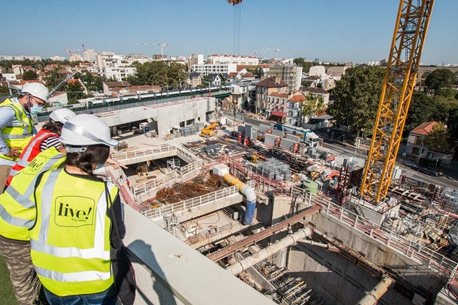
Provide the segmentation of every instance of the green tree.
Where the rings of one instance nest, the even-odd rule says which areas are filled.
[[[172,62],[168,68],[167,75],[168,80],[170,85],[174,88],[181,88],[186,87],[186,81],[187,77],[186,70],[186,66],[182,64]]]
[[[319,112],[323,111],[326,107],[324,100],[322,96],[312,95],[314,94],[309,93],[307,96],[303,95],[306,99],[306,101],[302,101],[298,104],[301,110],[302,118],[301,116],[301,121],[303,121],[303,118],[308,117],[312,117],[318,112]]]
[[[83,89],[81,85],[78,81],[73,81],[71,82],[66,84],[65,89],[66,92],[69,100],[75,100],[80,99],[85,97],[85,95]]]
[[[454,83],[455,77],[454,73],[451,71],[447,69],[437,69],[430,73],[426,78],[425,83],[426,87],[430,90],[434,90],[435,95],[439,89],[448,88],[450,88],[453,83]]]
[[[32,70],[27,70],[29,71],[25,71],[22,76],[23,80],[37,80],[38,78],[38,76],[36,72]]]
[[[303,58],[296,58],[292,61],[298,66],[302,66],[303,70],[304,74],[305,73],[309,72],[310,68],[311,67],[313,66],[313,62],[304,61],[306,60]]]
[[[385,70],[381,68],[373,66],[359,66],[347,69],[346,73],[331,92],[335,102],[329,106],[328,113],[333,116],[337,124],[349,126],[359,136],[361,132],[371,132],[374,125],[384,78]]]
[[[404,134],[405,136],[408,132],[424,122],[431,121],[434,114],[436,110],[436,107],[431,96],[430,97],[427,93],[414,91],[408,112],[404,129]]]
[[[446,129],[443,123],[439,123],[433,127],[432,131],[428,134],[426,136],[424,140],[424,145],[431,149],[431,150],[443,152],[447,152],[450,148],[450,144],[449,143],[450,139],[450,135]]]
[[[56,86],[66,78],[66,75],[62,73],[59,73],[59,68],[56,68],[52,70],[47,72],[46,71],[45,78],[46,86],[52,88],[56,87]]]
[[[143,84],[156,85],[163,87],[167,87],[168,83],[169,83],[167,73],[167,65],[162,61],[156,61],[152,62],[147,62],[141,65],[137,65],[137,75]]]

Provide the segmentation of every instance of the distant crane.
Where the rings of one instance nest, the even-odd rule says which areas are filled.
[[[72,53],[73,52],[77,52],[81,50],[77,49],[65,49],[65,51],[69,53],[69,57],[71,57]]]
[[[163,47],[166,46],[170,46],[170,44],[169,43],[165,43],[162,42],[158,43],[135,43],[138,45],[146,45],[144,46],[152,45],[157,45],[161,47],[161,59],[165,58],[164,57],[163,52]]]

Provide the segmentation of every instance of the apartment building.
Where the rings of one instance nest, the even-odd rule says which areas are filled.
[[[287,85],[287,89],[286,87],[287,92],[291,93],[299,89],[301,85],[302,72],[302,68],[294,65],[272,65],[269,69],[267,76],[270,77],[280,77]]]
[[[196,65],[192,65],[191,72],[196,72],[202,75],[215,74],[229,74],[237,71],[237,64],[229,63],[231,64],[208,64]]]
[[[255,112],[257,113],[259,112],[265,115],[270,115],[268,106],[269,102],[269,97],[274,93],[287,93],[288,84],[279,77],[268,77],[256,84],[256,93]]]
[[[259,65],[259,58],[254,56],[233,55],[219,54],[212,54],[207,56],[207,64],[231,64],[242,65],[255,66]]]

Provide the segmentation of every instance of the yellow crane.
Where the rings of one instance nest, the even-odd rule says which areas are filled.
[[[360,195],[371,202],[376,203],[385,198],[391,182],[391,178],[400,144],[405,123],[416,81],[417,73],[434,3],[434,0],[401,0],[400,3],[388,61],[371,143],[364,171]]]

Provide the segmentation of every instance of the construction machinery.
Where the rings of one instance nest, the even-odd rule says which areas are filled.
[[[220,126],[218,122],[215,122],[205,127],[201,130],[200,135],[202,137],[208,138],[209,137],[214,136],[216,127]]]
[[[391,178],[400,144],[405,123],[416,81],[417,73],[434,3],[434,0],[401,0],[399,7],[385,76],[371,143],[364,171],[360,193],[365,199],[375,204],[386,197],[391,182]]]

